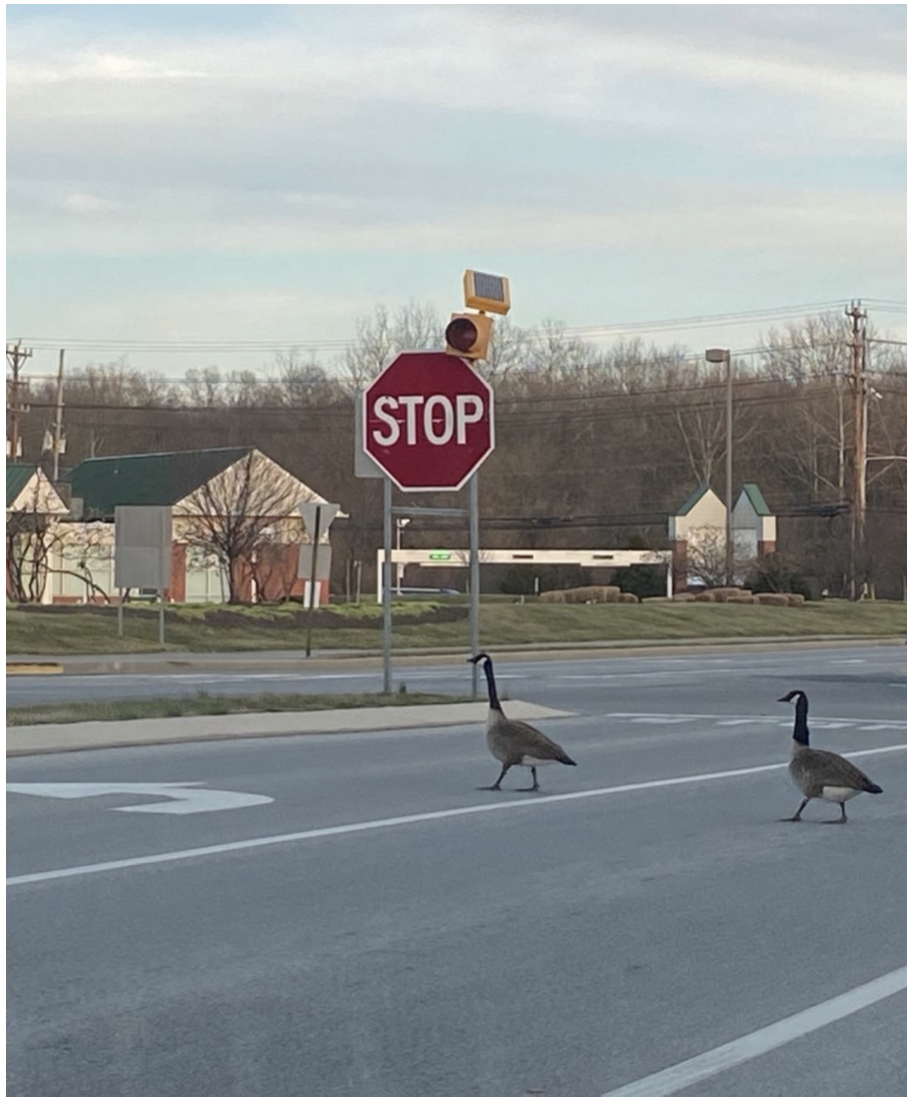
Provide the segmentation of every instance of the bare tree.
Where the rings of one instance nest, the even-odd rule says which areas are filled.
[[[299,483],[280,466],[256,450],[251,450],[247,455],[201,486],[189,498],[184,513],[187,518],[185,535],[187,543],[216,558],[223,566],[228,578],[230,603],[243,602],[246,588],[256,557],[269,557],[276,540],[290,540],[292,527],[299,525],[294,514],[295,507],[302,499]]]
[[[347,349],[340,362],[340,368],[344,378],[343,385],[350,394],[360,393],[369,383],[398,353],[408,350],[443,349],[445,324],[433,306],[412,301],[391,318],[386,306],[378,306],[372,318],[361,318],[357,324],[357,338],[353,346]]]
[[[724,529],[714,526],[705,526],[691,530],[688,536],[687,559],[688,573],[701,581],[709,588],[724,586],[726,580],[726,538]],[[752,571],[756,564],[756,555],[749,552],[735,539],[733,546],[733,575],[744,577]]]
[[[7,597],[17,602],[42,602],[45,592],[54,554],[61,546],[64,511],[51,490],[49,482],[40,476],[35,476],[30,493],[24,504],[7,513],[6,532],[7,562]]]

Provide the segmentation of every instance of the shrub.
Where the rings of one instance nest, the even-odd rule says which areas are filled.
[[[541,601],[553,603],[582,604],[593,602],[598,603],[615,603],[620,601],[620,591],[618,587],[610,585],[598,585],[543,592],[540,597]]]
[[[790,606],[789,595],[784,593],[775,593],[761,592],[756,595],[757,602],[762,605],[779,606]]]
[[[636,596],[641,601],[647,598],[663,595],[666,589],[666,578],[664,569],[655,566],[645,565],[633,565],[618,570],[615,577],[621,593],[630,593]]]

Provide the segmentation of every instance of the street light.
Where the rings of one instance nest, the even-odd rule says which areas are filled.
[[[726,478],[725,501],[726,516],[725,535],[725,563],[726,585],[731,585],[733,578],[732,486],[733,418],[733,402],[731,356],[730,348],[710,348],[705,351],[706,361],[717,364],[722,363],[725,367],[726,401]]]
[[[410,523],[411,519],[407,517],[397,517],[395,521],[396,525],[396,550],[398,551],[401,547],[401,531]],[[397,595],[401,596],[401,583],[404,571],[404,567],[402,563],[397,561]]]

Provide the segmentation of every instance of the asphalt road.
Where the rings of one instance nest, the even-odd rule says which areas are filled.
[[[184,815],[116,811],[161,800],[130,793],[62,800],[8,795],[8,1093],[12,1095],[905,1095],[905,651],[898,647],[732,654],[721,657],[503,663],[501,678],[510,696],[576,712],[542,725],[580,764],[541,770],[542,797],[514,792],[528,777],[510,774],[500,795],[475,790],[497,776],[478,727],[124,749],[8,760],[8,780],[15,783],[190,782],[273,798],[255,807]],[[793,686],[809,692],[812,744],[849,754],[886,792],[850,801],[848,827],[821,826],[837,809],[814,802],[801,825],[778,823],[801,799],[785,774],[791,711],[774,700]],[[442,687],[459,668],[423,670]]]
[[[542,675],[542,659],[515,653],[496,657],[498,682],[516,697],[560,708],[568,702],[576,709],[599,711],[607,698],[629,692],[631,699],[639,696],[639,685],[648,683],[651,692],[677,707],[682,689],[717,690],[730,677],[751,668],[757,676],[778,675],[793,669],[796,675],[812,674],[816,683],[838,684],[852,677],[853,669],[865,668],[866,679],[883,667],[894,691],[898,674],[901,688],[905,688],[905,647],[862,647],[854,648],[759,650],[698,651],[691,655],[659,654],[640,657],[591,651],[564,658],[557,653],[543,654],[548,666],[548,675]],[[219,670],[169,669],[159,661],[150,661],[149,673],[126,673],[7,676],[7,707],[66,701],[88,701],[190,695],[202,690],[211,694],[380,692],[383,672],[376,660],[372,667],[359,660],[338,660],[329,670],[322,660],[316,668],[302,659],[291,671],[277,663],[276,670],[263,670],[260,655],[255,666],[246,666],[242,654],[204,657],[225,667]],[[461,658],[418,659],[404,654],[393,659],[393,686],[403,683],[413,690],[469,695],[472,671]],[[763,705],[766,700],[760,692],[750,700]]]

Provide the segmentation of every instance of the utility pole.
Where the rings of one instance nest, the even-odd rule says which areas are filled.
[[[734,548],[732,507],[733,507],[733,384],[732,374],[731,353],[729,348],[710,348],[705,351],[705,361],[718,364],[723,363],[725,368],[725,388],[726,392],[725,407],[726,456],[725,467],[725,509],[726,513],[725,532],[725,580],[726,586],[732,585],[734,578]]]
[[[63,386],[64,364],[65,351],[62,347],[59,352],[59,358],[56,399],[55,422],[53,444],[53,480],[56,485],[59,479],[59,458],[62,451]]]
[[[850,556],[850,593],[852,600],[863,596],[864,586],[859,573],[864,564],[866,503],[867,432],[868,422],[865,377],[866,335],[866,311],[859,300],[846,307],[845,313],[852,321],[852,340],[850,345],[852,353],[852,377],[854,412],[852,518]]]
[[[14,345],[7,344],[6,351],[8,364],[12,372],[12,378],[7,380],[7,406],[10,416],[10,437],[8,441],[8,455],[13,463],[18,463],[20,448],[20,417],[30,411],[29,407],[22,403],[22,392],[27,389],[27,382],[20,380],[20,369],[25,360],[31,357],[33,352],[22,348],[20,339]]]

